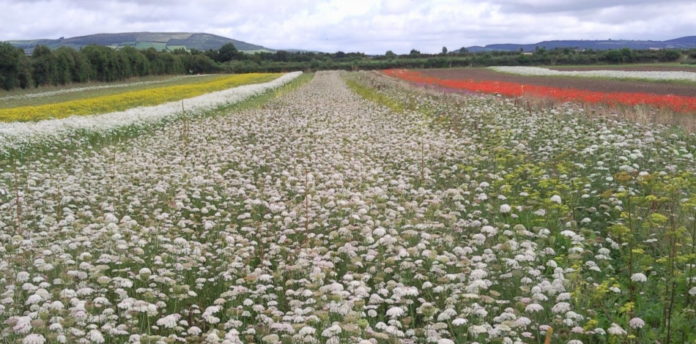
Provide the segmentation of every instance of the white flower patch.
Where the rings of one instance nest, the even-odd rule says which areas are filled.
[[[600,334],[641,334],[649,326],[631,318],[646,319],[641,299],[661,291],[663,269],[635,260],[638,283],[625,274],[626,239],[607,234],[608,223],[619,223],[630,206],[615,193],[643,195],[641,175],[629,174],[631,181],[617,181],[623,156],[640,161],[652,184],[667,176],[694,174],[691,138],[663,133],[660,129],[610,120],[586,121],[573,112],[521,109],[508,99],[431,97],[385,86],[382,90],[412,106],[398,113],[357,96],[348,89],[337,72],[319,72],[311,82],[259,106],[236,112],[233,116],[197,116],[190,121],[174,121],[124,142],[83,149],[50,152],[0,171],[0,221],[0,334],[13,343],[38,332],[50,343],[126,342],[259,343],[446,343],[463,341],[518,343],[544,341],[544,331],[553,326],[554,342],[595,341]],[[583,326],[596,317],[596,307],[623,299],[633,287],[639,301],[628,319],[619,306],[602,309],[605,328]],[[444,127],[410,108],[427,106],[428,113],[459,117],[461,128]],[[659,233],[636,241],[645,256],[665,246]],[[677,187],[679,200],[688,209],[690,196]],[[686,292],[694,294],[694,276],[686,276]],[[675,298],[675,310],[684,311],[684,298]]]
[[[15,148],[39,139],[54,138],[61,137],[77,130],[85,130],[98,132],[110,130],[125,126],[152,123],[173,115],[181,114],[182,105],[181,101],[175,101],[154,106],[140,107],[104,114],[84,116],[73,116],[61,119],[44,120],[36,122],[14,122],[0,123],[0,151],[10,148]],[[225,90],[210,93],[184,100],[186,111],[197,112],[208,110],[227,104],[235,103],[266,91],[283,85],[298,77],[303,72],[292,72],[283,75],[277,79],[264,83],[244,85]]]
[[[501,72],[523,75],[544,76],[562,76],[585,77],[599,77],[603,78],[634,79],[663,80],[679,80],[696,82],[696,73],[684,71],[632,71],[610,70],[569,71],[562,71],[539,67],[523,66],[495,66],[490,68],[496,71]]]

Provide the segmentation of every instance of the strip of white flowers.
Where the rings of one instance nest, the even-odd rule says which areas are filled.
[[[522,75],[545,76],[562,76],[585,77],[615,78],[620,79],[637,79],[660,80],[671,80],[692,81],[696,82],[696,73],[684,71],[632,71],[610,70],[571,71],[561,71],[538,67],[514,66],[495,66],[490,68],[495,71]]]
[[[636,342],[647,342],[662,314],[649,317],[665,279],[665,266],[649,262],[634,265],[631,277],[619,258],[629,253],[619,238],[606,234],[606,226],[631,208],[606,190],[632,191],[617,176],[628,175],[652,182],[670,174],[694,175],[694,139],[662,134],[657,129],[608,120],[591,121],[569,108],[532,111],[514,105],[514,100],[489,97],[446,98],[407,94],[397,88],[380,88],[401,102],[452,118],[459,127],[441,126],[413,111],[394,113],[348,91],[337,72],[320,72],[306,85],[265,105],[228,116],[208,116],[195,121],[179,121],[121,144],[105,145],[93,153],[62,151],[0,171],[0,343],[185,343],[234,344],[521,343],[541,343],[552,327],[554,343],[621,342],[636,334]],[[684,274],[674,310],[682,312],[696,293],[695,272],[681,268]],[[638,299],[630,316],[619,309],[634,291]],[[670,245],[659,237],[651,238],[651,250]],[[694,210],[685,208],[675,221],[692,216]],[[689,199],[691,195],[678,194],[676,199]],[[186,128],[192,136],[179,135]]]
[[[31,93],[22,94],[0,97],[0,100],[25,99],[30,98],[35,98],[52,96],[62,94],[80,92],[104,89],[128,87],[138,86],[162,83],[185,78],[199,77],[199,75],[187,75],[183,76],[177,76],[161,80],[146,81],[130,83],[125,83],[101,85],[63,89],[51,91]]]
[[[149,124],[177,114],[182,114],[182,101],[176,101],[153,106],[139,107],[121,111],[103,114],[86,116],[73,116],[62,119],[57,119],[34,122],[20,122],[0,123],[0,152],[23,146],[37,140],[44,140],[48,138],[60,138],[77,130],[100,131],[106,131],[129,125]],[[194,112],[208,110],[224,105],[238,102],[271,89],[279,87],[298,77],[303,72],[291,72],[269,82],[256,84],[245,85],[221,91],[214,92],[184,100],[185,110]]]

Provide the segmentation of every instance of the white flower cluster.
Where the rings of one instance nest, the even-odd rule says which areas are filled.
[[[125,126],[152,123],[177,114],[181,114],[182,108],[182,101],[177,101],[153,106],[139,107],[121,111],[104,114],[84,116],[73,116],[61,119],[46,120],[35,122],[12,122],[0,123],[0,154],[3,150],[19,147],[31,142],[48,138],[54,138],[58,139],[79,130],[86,130],[95,132],[106,131]],[[197,112],[215,108],[225,104],[235,103],[285,84],[299,76],[303,72],[290,72],[274,80],[264,83],[244,85],[225,90],[214,92],[184,100],[186,111]]]
[[[634,284],[628,276],[615,280],[626,269],[614,260],[627,248],[606,234],[606,223],[622,216],[621,201],[603,190],[620,190],[617,163],[658,176],[665,171],[695,172],[692,143],[680,136],[660,136],[654,129],[611,121],[589,121],[570,114],[530,113],[507,100],[473,97],[464,101],[382,88],[416,107],[424,106],[462,121],[459,129],[437,126],[438,117],[426,121],[418,111],[397,113],[361,98],[348,89],[337,72],[322,72],[306,85],[261,107],[227,115],[171,123],[146,135],[94,149],[59,149],[0,172],[0,341],[34,343],[391,343],[542,343],[547,329],[553,325],[555,342],[590,343],[651,330],[652,322],[637,310],[630,322],[619,310],[633,287],[642,298],[653,293],[660,278],[640,276]],[[597,304],[605,308],[603,325],[586,326],[598,315]],[[185,127],[193,134],[187,137],[180,135]]]
[[[541,67],[523,66],[494,66],[489,68],[496,71],[501,72],[523,75],[542,76],[561,76],[584,77],[616,78],[619,79],[636,79],[659,80],[676,80],[696,82],[696,72],[680,71],[634,71],[612,70],[598,70],[576,71],[555,70]]]

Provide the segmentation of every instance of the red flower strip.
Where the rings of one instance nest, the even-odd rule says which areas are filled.
[[[399,69],[383,70],[384,74],[415,83],[422,83],[456,89],[461,89],[470,91],[516,97],[524,96],[546,97],[566,102],[578,101],[588,103],[601,103],[617,105],[628,105],[632,106],[642,104],[668,108],[677,112],[696,112],[696,97],[643,93],[615,92],[607,93],[571,88],[560,88],[511,82],[462,80],[448,80],[431,77],[415,71]]]

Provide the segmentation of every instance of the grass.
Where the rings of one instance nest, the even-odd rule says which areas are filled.
[[[31,106],[61,102],[115,94],[130,91],[147,89],[157,87],[181,85],[191,84],[210,81],[225,77],[225,75],[213,74],[201,75],[154,76],[131,78],[125,81],[115,82],[100,82],[78,83],[60,86],[47,86],[38,88],[26,89],[18,89],[10,91],[0,91],[0,109],[24,106]]]
[[[5,109],[0,109],[0,121],[8,122],[17,121],[34,121],[55,118],[63,118],[74,115],[87,115],[120,111],[135,107],[156,105],[164,103],[192,97],[241,85],[265,82],[277,78],[280,74],[262,73],[251,73],[223,77],[206,82],[186,85],[179,85],[153,88],[131,91],[108,95],[50,104],[27,106]]]
[[[394,100],[394,99],[388,97],[381,93],[377,92],[372,88],[361,83],[352,78],[344,76],[344,80],[349,88],[355,92],[362,97],[366,99],[387,107],[395,112],[403,112],[404,108],[403,104]]]

